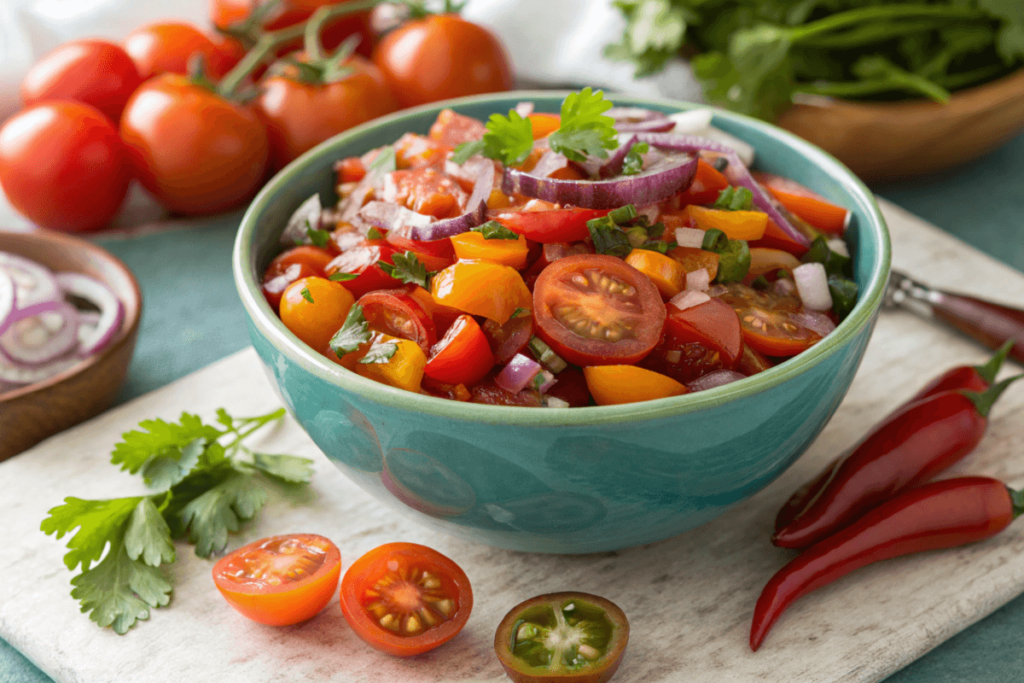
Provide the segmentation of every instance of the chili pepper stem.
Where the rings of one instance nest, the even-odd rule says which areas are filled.
[[[984,381],[990,385],[994,382],[997,375],[1010,351],[1013,347],[1015,342],[1011,339],[998,348],[996,352],[986,364],[974,368]]]
[[[960,392],[974,404],[979,415],[983,417],[987,417],[993,405],[1000,396],[1010,385],[1024,376],[1024,374],[1019,374],[992,385],[990,388],[982,392],[964,391]]]
[[[1007,487],[1010,496],[1013,509],[1013,518],[1015,519],[1023,514],[1024,514],[1024,490],[1015,490]]]

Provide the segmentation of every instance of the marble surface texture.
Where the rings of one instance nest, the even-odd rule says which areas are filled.
[[[63,544],[37,530],[47,510],[67,495],[100,498],[135,494],[142,484],[105,463],[119,434],[146,417],[175,417],[184,409],[210,417],[220,405],[237,414],[257,414],[278,404],[250,348],[62,434],[0,465],[0,578],[0,634],[58,682],[239,681],[507,681],[491,650],[494,630],[505,611],[522,599],[544,592],[577,589],[600,594],[620,604],[631,620],[632,638],[616,682],[708,681],[867,682],[880,680],[1024,591],[1024,523],[983,544],[878,564],[803,599],[782,618],[760,652],[752,654],[746,645],[750,614],[760,587],[791,555],[767,542],[775,510],[793,489],[942,368],[963,362],[981,362],[987,352],[953,333],[903,312],[884,312],[856,380],[834,419],[804,457],[774,484],[714,522],[675,539],[615,553],[557,557],[511,552],[463,542],[432,532],[383,508],[334,469],[292,421],[266,435],[259,448],[315,457],[317,472],[307,501],[273,499],[259,519],[230,541],[229,549],[270,534],[297,531],[325,534],[341,547],[345,569],[364,552],[384,542],[406,540],[433,546],[462,564],[473,583],[476,605],[464,633],[439,650],[409,660],[392,659],[365,646],[346,625],[336,601],[305,625],[279,629],[251,623],[227,607],[210,580],[211,565],[182,544],[171,572],[176,587],[172,603],[122,637],[93,625],[69,596],[70,573],[62,566]],[[959,290],[1009,301],[1024,302],[1024,277],[888,203],[884,208],[894,237],[894,265],[927,282],[954,283]],[[1024,385],[1009,389],[995,410],[985,442],[953,472],[994,475],[1013,485],[1024,486]]]

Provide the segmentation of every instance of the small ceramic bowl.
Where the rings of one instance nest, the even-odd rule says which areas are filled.
[[[79,272],[93,277],[109,286],[125,305],[125,315],[119,335],[100,353],[46,381],[26,386],[0,395],[0,461],[17,454],[46,438],[97,415],[111,405],[124,381],[135,347],[141,311],[141,294],[135,277],[121,261],[106,251],[86,241],[64,234],[45,231],[27,233],[0,232],[0,250],[27,257],[57,272]]]
[[[557,112],[565,93],[545,91],[505,93],[444,102],[399,113],[350,130],[303,155],[268,183],[244,216],[233,255],[235,280],[248,316],[251,339],[284,403],[324,453],[348,476],[379,499],[431,526],[470,539],[510,549],[552,553],[579,553],[611,550],[659,541],[705,523],[766,486],[804,452],[839,405],[857,369],[873,327],[889,271],[889,236],[871,193],[847,169],[819,149],[771,125],[741,116],[717,111],[714,124],[752,144],[758,151],[760,169],[788,176],[851,209],[855,217],[849,233],[861,296],[852,314],[832,334],[810,350],[759,375],[709,391],[630,405],[561,409],[501,407],[456,402],[393,389],[348,372],[303,344],[285,328],[259,292],[260,274],[280,248],[278,241],[289,214],[316,191],[326,203],[335,203],[333,162],[392,142],[407,131],[426,133],[441,108],[450,107],[481,120],[530,99],[539,111]],[[616,104],[677,112],[697,105],[619,97]]]

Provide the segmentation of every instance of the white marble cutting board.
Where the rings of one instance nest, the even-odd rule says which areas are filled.
[[[245,620],[225,604],[210,580],[211,562],[195,557],[184,544],[172,569],[175,591],[172,603],[122,637],[93,625],[69,596],[69,573],[62,564],[64,545],[38,531],[41,519],[68,494],[91,499],[135,494],[142,486],[106,462],[118,434],[149,417],[175,418],[184,408],[210,418],[219,405],[244,416],[272,409],[278,403],[251,348],[51,439],[0,466],[0,634],[57,681],[87,683],[114,681],[208,681],[250,683],[257,681],[506,681],[492,651],[493,633],[503,613],[520,600],[543,592],[576,589],[602,594],[620,605],[631,620],[632,638],[616,682],[708,681],[864,682],[880,680],[1024,591],[1024,521],[988,543],[876,565],[802,600],[784,616],[756,656],[746,646],[751,609],[762,585],[791,555],[767,543],[775,510],[791,490],[941,369],[964,361],[981,362],[986,352],[953,334],[907,314],[885,312],[852,387],[832,422],[806,455],[775,484],[716,521],[680,537],[650,546],[601,555],[554,557],[504,551],[456,540],[427,530],[381,506],[336,471],[292,421],[266,438],[265,449],[314,456],[317,470],[308,504],[273,500],[256,523],[231,540],[230,549],[269,534],[300,531],[324,534],[341,546],[345,569],[362,553],[384,542],[403,540],[431,545],[459,562],[472,580],[477,604],[464,633],[441,649],[406,661],[367,648],[347,627],[336,601],[310,622],[291,628],[269,628]],[[894,264],[923,280],[1024,304],[1024,277],[891,205],[884,206],[894,238]],[[1024,485],[1024,386],[1015,386],[999,402],[985,443],[957,471],[995,475],[1014,485]]]

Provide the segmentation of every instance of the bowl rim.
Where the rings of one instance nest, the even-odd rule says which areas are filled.
[[[611,424],[675,416],[703,410],[764,392],[805,372],[836,353],[869,325],[881,304],[891,265],[891,243],[886,223],[872,193],[845,165],[819,148],[778,127],[750,117],[712,107],[714,115],[780,138],[815,165],[839,176],[869,217],[867,228],[877,235],[880,256],[872,268],[869,283],[850,315],[817,345],[780,365],[749,378],[709,390],[673,397],[620,405],[579,407],[566,410],[484,405],[450,400],[404,391],[362,377],[328,360],[293,336],[265,302],[254,272],[248,266],[259,214],[265,211],[280,188],[302,173],[306,165],[335,147],[357,140],[370,131],[444,109],[476,104],[498,104],[530,99],[563,99],[571,90],[522,90],[452,99],[400,111],[353,128],[330,139],[307,152],[276,174],[253,200],[243,216],[232,253],[233,277],[250,321],[272,345],[306,370],[328,383],[372,401],[413,412],[468,422],[543,427]],[[709,106],[690,102],[612,94],[612,100],[636,106],[654,105],[682,111]]]
[[[143,299],[140,286],[134,274],[123,261],[101,247],[85,240],[69,234],[53,232],[42,229],[27,231],[0,231],[0,236],[13,236],[17,239],[35,240],[45,245],[61,243],[89,252],[98,259],[108,262],[125,275],[131,287],[129,291],[137,303],[134,307],[125,306],[126,314],[119,333],[102,351],[85,359],[81,362],[46,380],[28,385],[0,394],[0,406],[8,402],[13,402],[49,389],[90,370],[112,356],[120,353],[125,343],[132,338],[141,321],[143,306]],[[123,293],[115,291],[118,298],[123,300]]]

